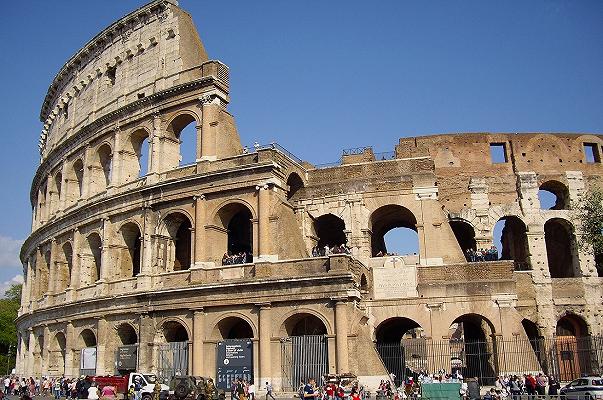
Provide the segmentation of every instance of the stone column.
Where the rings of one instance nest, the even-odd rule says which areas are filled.
[[[76,351],[75,346],[75,334],[74,327],[72,321],[68,321],[66,327],[66,338],[65,361],[65,377],[76,377],[79,371],[79,366],[74,366],[74,352]]]
[[[160,152],[161,122],[161,118],[159,113],[155,113],[153,117],[153,129],[149,139],[149,145],[148,168],[148,174],[158,173],[160,168]]]
[[[205,338],[204,331],[205,327],[204,322],[205,316],[203,308],[193,310],[194,315],[193,318],[193,334],[192,369],[192,374],[198,376],[205,376],[203,365],[204,360],[203,351],[204,340]]]
[[[96,371],[96,375],[102,376],[110,373],[111,371],[106,371],[106,360],[108,358],[105,350],[113,348],[112,346],[107,346],[108,342],[108,323],[104,317],[99,317],[97,320],[97,348]]]
[[[111,271],[110,264],[110,255],[109,253],[111,249],[109,241],[110,233],[109,231],[110,227],[110,221],[106,218],[102,219],[102,224],[101,241],[102,239],[101,248],[101,264],[99,281],[106,282],[110,276],[115,273]]]
[[[343,300],[339,300],[335,302],[335,321],[336,357],[337,373],[342,373],[349,372],[348,359],[348,327],[347,302]]]
[[[50,347],[50,331],[48,325],[44,325],[43,334],[43,341],[44,345],[42,350],[41,348],[42,353],[42,357],[41,361],[42,365],[42,371],[43,375],[48,373],[49,363],[49,351],[48,351]]]
[[[206,257],[205,251],[206,241],[205,227],[206,219],[206,203],[204,194],[203,195],[195,196],[195,218],[194,241],[194,266],[199,267]]]
[[[202,155],[203,157],[202,150],[202,125],[197,125],[195,126],[196,132],[196,160],[197,162],[202,160]]]
[[[49,275],[47,293],[50,294],[54,294],[56,289],[56,279],[57,275],[56,254],[58,250],[57,247],[55,238],[51,238],[51,243],[49,267]]]
[[[92,170],[93,166],[90,163],[92,159],[92,149],[89,143],[86,147],[83,161],[84,165],[83,170],[83,175],[82,179],[83,183],[82,188],[82,194],[80,199],[85,199],[89,197],[90,193],[90,187],[92,179],[91,180]]]
[[[123,156],[121,151],[122,144],[121,146],[122,133],[118,125],[114,135],[114,143],[112,151],[111,170],[111,177],[109,187],[120,185],[122,182],[122,158]]]
[[[73,248],[72,263],[71,280],[69,286],[73,289],[78,289],[81,285],[81,277],[80,279],[81,271],[81,253],[82,255],[81,242],[82,236],[80,231],[77,227],[73,232]]]
[[[258,387],[263,383],[267,381],[270,382],[272,377],[272,372],[271,367],[272,363],[271,352],[272,320],[271,304],[267,303],[259,305],[259,370],[260,368]]]
[[[30,327],[27,332],[29,340],[28,342],[27,363],[26,362],[27,367],[26,371],[29,376],[33,376],[35,367],[34,353],[35,343],[35,336],[32,328]]]
[[[153,365],[153,351],[152,347],[154,338],[153,337],[153,321],[147,313],[139,314],[139,321],[138,340],[139,344],[138,353],[138,369],[136,370],[150,372]]]
[[[69,181],[67,178],[67,163],[66,159],[63,159],[61,169],[61,179],[62,179],[60,192],[59,195],[59,211],[65,210],[66,199],[68,191],[68,185]]]
[[[201,156],[201,160],[206,160],[211,161],[216,160],[216,132],[218,123],[219,109],[219,105],[209,103],[203,100],[202,111],[202,133]]]
[[[266,184],[260,187],[259,187],[258,198],[258,215],[259,243],[259,258],[263,260],[269,260],[273,258],[272,249],[272,243],[269,223],[270,205],[271,198],[270,191],[270,185]]]

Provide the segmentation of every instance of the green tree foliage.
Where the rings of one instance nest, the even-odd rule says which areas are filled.
[[[594,255],[600,275],[603,270],[603,191],[597,187],[592,187],[573,207],[577,218],[580,222],[578,245],[580,249]]]
[[[14,367],[17,339],[16,327],[14,322],[17,317],[18,310],[20,306],[22,284],[14,284],[5,292],[5,297],[0,299],[0,375],[6,372],[7,366],[9,371]],[[9,353],[10,348],[10,357],[8,357]]]

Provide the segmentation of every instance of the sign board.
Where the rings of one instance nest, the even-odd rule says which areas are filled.
[[[126,370],[135,371],[137,366],[137,353],[138,345],[126,345],[118,347],[116,359],[116,364],[117,370]]]
[[[417,286],[417,267],[408,265],[400,265],[393,267],[373,268],[374,299],[382,299],[401,298],[418,297]]]
[[[81,349],[80,358],[80,370],[95,370],[96,366],[97,347],[90,347],[88,348]]]
[[[216,364],[217,371],[216,375],[217,379],[216,386],[221,389],[230,390],[232,382],[238,378],[250,381],[253,380],[253,342],[249,339],[229,339],[217,343]]]

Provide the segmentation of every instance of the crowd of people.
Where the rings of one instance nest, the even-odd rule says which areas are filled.
[[[470,262],[496,261],[499,259],[498,249],[494,246],[489,247],[491,248],[485,249],[478,249],[476,250],[472,248],[465,250],[465,256],[467,261]]]
[[[83,399],[99,399],[100,397],[111,398],[111,394],[108,389],[106,393],[99,391],[94,382],[83,376],[79,378],[70,379],[65,377],[55,378],[42,377],[40,378],[21,378],[14,376],[7,376],[2,379],[3,385],[3,394],[24,397],[30,397],[38,396],[53,397],[58,400],[60,398]],[[115,390],[112,394],[112,398],[115,398]]]
[[[249,263],[253,263],[253,257],[251,253],[242,251],[238,253],[233,254],[229,251],[228,253],[224,253],[222,260],[222,265],[233,265]]]
[[[335,254],[351,254],[351,250],[344,244],[334,245],[332,246],[326,245],[323,247],[317,245],[312,248],[312,257],[320,257],[327,256]]]
[[[314,400],[363,400],[369,397],[369,393],[365,390],[363,386],[359,386],[358,381],[354,381],[350,385],[345,386],[336,381],[328,381],[319,386],[318,386],[314,378],[310,378],[306,381],[301,381],[298,390],[298,395],[299,399]]]

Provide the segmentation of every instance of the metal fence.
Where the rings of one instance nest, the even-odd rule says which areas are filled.
[[[404,339],[399,343],[377,343],[376,348],[388,372],[396,375],[395,381],[397,385],[410,376],[417,377],[422,370],[431,373],[442,371],[449,373],[459,372],[466,378],[478,378],[480,384],[492,385],[498,376],[544,372],[562,381],[568,381],[585,374],[600,375],[603,371],[603,336],[574,337],[570,336],[557,336],[549,338],[523,339],[519,337],[509,338],[499,338],[483,341],[457,340],[435,341],[423,338],[415,339]]]
[[[301,380],[305,381],[310,378],[314,378],[317,382],[321,382],[321,376],[328,372],[328,350],[327,337],[323,335],[308,335],[304,336],[294,336],[281,339],[281,362],[283,382],[283,388],[286,390],[296,390]]]
[[[168,382],[176,375],[187,375],[188,369],[188,348],[189,342],[185,341],[183,342],[172,342],[159,345],[159,358],[158,375],[164,382]]]

